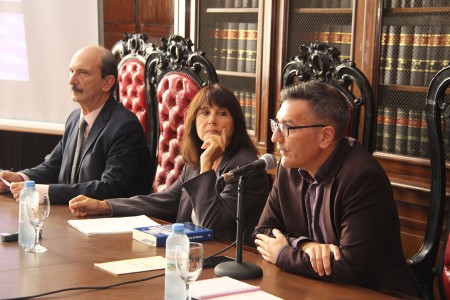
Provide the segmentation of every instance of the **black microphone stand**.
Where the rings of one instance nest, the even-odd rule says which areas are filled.
[[[243,235],[244,211],[244,207],[245,181],[242,175],[239,179],[238,187],[237,210],[237,214],[236,249],[236,260],[234,261],[224,262],[217,265],[214,270],[216,276],[228,276],[232,278],[240,280],[253,279],[262,277],[263,273],[261,268],[255,264],[251,263],[246,263],[242,262]]]

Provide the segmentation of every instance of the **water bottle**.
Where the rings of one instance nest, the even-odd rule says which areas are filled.
[[[172,225],[172,233],[167,237],[166,244],[166,257],[165,280],[165,300],[177,300],[186,299],[186,286],[184,282],[178,274],[176,268],[175,256],[176,250],[177,245],[183,247],[187,252],[189,249],[189,240],[187,236],[184,232],[184,224],[180,223],[176,223]]]
[[[28,220],[26,213],[26,199],[29,197],[34,197],[39,202],[39,194],[35,187],[35,181],[25,181],[25,188],[21,191],[19,199],[19,240],[18,238],[19,245],[27,249],[32,248],[35,242],[35,230]]]

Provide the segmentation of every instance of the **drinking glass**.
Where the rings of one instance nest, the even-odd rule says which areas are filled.
[[[46,252],[48,249],[40,245],[39,240],[39,234],[44,222],[48,216],[50,211],[50,201],[48,195],[44,195],[44,197],[40,199],[37,199],[33,197],[27,197],[25,204],[26,210],[26,214],[29,221],[35,230],[35,242],[33,247],[25,250],[28,252],[39,253]]]
[[[186,285],[186,299],[191,300],[190,285],[192,283],[198,278],[202,270],[203,266],[204,251],[202,243],[190,242],[189,245],[189,249],[187,250],[182,247],[178,245],[176,248],[175,259],[177,272],[182,279]]]

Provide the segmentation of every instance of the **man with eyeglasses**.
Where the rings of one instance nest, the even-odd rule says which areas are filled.
[[[418,296],[411,272],[408,268],[402,249],[399,220],[390,182],[385,172],[376,160],[357,140],[344,136],[350,118],[347,103],[339,91],[329,85],[314,81],[288,86],[281,93],[281,106],[277,114],[277,120],[269,120],[273,132],[272,139],[280,151],[281,159],[273,187],[254,234],[256,246],[263,258],[286,271],[321,280],[353,284],[405,296]]]

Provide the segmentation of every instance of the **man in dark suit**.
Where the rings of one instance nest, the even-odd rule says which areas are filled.
[[[281,106],[277,114],[277,120],[271,120],[272,140],[278,146],[281,156],[281,163],[278,169],[274,184],[255,232],[257,249],[265,260],[275,264],[286,271],[321,280],[361,285],[370,288],[406,296],[418,296],[411,272],[408,268],[402,249],[399,220],[391,185],[386,173],[369,152],[355,139],[343,137],[349,121],[349,113],[346,101],[340,93],[331,86],[313,81],[286,87],[281,93]]]
[[[80,108],[71,113],[66,123],[63,137],[45,161],[38,166],[15,173],[6,171],[0,172],[1,177],[12,182],[10,189],[17,200],[24,185],[24,180],[33,180],[37,183],[36,187],[41,195],[48,194],[52,204],[67,204],[70,199],[80,194],[99,198],[126,197],[138,194],[146,194],[150,192],[150,155],[143,130],[135,115],[114,99],[113,92],[117,76],[117,69],[115,57],[109,50],[98,46],[90,46],[80,49],[73,57],[69,65],[70,76],[71,94],[73,101],[79,104]],[[0,193],[8,190],[7,186],[1,181],[0,186]]]

